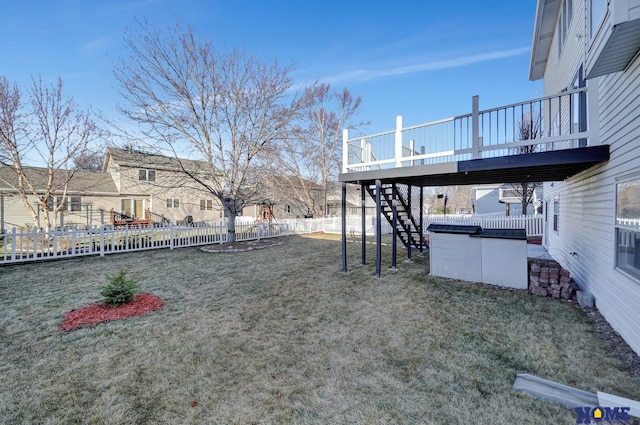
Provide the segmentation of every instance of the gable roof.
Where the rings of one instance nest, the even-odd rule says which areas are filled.
[[[182,167],[192,171],[198,171],[208,168],[209,164],[203,161],[199,161],[187,159],[180,159],[163,155],[144,152],[137,150],[129,150],[113,148],[108,148],[105,155],[105,159],[102,172],[106,172],[109,162],[112,161],[122,167],[139,168],[146,168],[159,170],[182,171]]]
[[[561,0],[538,0],[537,3],[530,62],[529,79],[532,81],[538,80],[544,77],[547,62],[551,47],[556,24],[560,10]]]
[[[97,194],[95,195],[110,194],[117,195],[118,193],[116,186],[110,174],[100,172],[69,170],[72,174],[67,187],[67,194]],[[0,191],[5,192],[16,192],[18,184],[18,176],[9,166],[0,166]],[[23,167],[24,172],[38,191],[43,191],[48,181],[48,169],[40,167]],[[60,193],[64,190],[65,170],[56,170],[54,174],[53,193]]]

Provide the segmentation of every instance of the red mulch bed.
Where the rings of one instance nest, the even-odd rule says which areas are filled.
[[[65,314],[65,319],[61,326],[64,331],[70,331],[80,326],[103,322],[112,321],[134,316],[139,316],[151,311],[163,309],[164,302],[158,297],[150,293],[141,293],[134,296],[134,300],[126,304],[114,307],[101,303],[92,304],[69,312]]]

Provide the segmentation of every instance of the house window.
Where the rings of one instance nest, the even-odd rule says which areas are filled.
[[[573,0],[565,0],[561,7],[557,30],[558,36],[558,55],[560,55],[564,46],[569,28],[571,23],[572,18],[573,6]]]
[[[148,181],[152,182],[156,181],[156,171],[154,170],[143,169],[139,169],[139,181]]]
[[[47,206],[49,211],[54,211],[58,206],[62,204],[60,211],[68,212],[67,211],[73,212],[77,212],[82,210],[81,197],[77,196],[69,196],[65,198],[56,196],[54,196],[47,202]]]
[[[560,198],[556,197],[553,202],[553,229],[557,234],[559,231],[559,199]]]
[[[599,28],[606,13],[608,0],[590,0],[589,10],[590,26],[590,37],[594,38]]]
[[[213,201],[211,200],[200,200],[200,210],[213,210]]]
[[[166,204],[167,208],[179,208],[179,199],[175,198],[171,198],[166,200]]]
[[[68,199],[67,206],[69,211],[74,212],[82,211],[82,208],[81,197],[77,196],[69,196]]]
[[[291,205],[284,205],[284,212],[288,214],[290,214],[292,211]]]
[[[626,272],[635,277],[640,279],[640,176],[636,178],[617,183],[616,194],[616,219],[615,223],[616,245],[616,253],[615,257],[616,267]]]

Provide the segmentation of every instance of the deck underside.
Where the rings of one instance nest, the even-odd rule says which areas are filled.
[[[372,184],[378,179],[383,183],[400,183],[420,187],[502,183],[557,181],[563,180],[609,159],[609,145],[604,145],[526,154],[434,164],[344,173],[339,176],[340,182],[366,184]]]

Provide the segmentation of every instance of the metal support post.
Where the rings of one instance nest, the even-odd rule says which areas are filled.
[[[420,221],[419,225],[420,239],[419,237],[420,245],[420,253],[422,254],[424,251],[424,235],[423,231],[424,217],[423,211],[424,201],[424,188],[420,186],[420,212],[419,217]]]
[[[361,186],[361,265],[366,265],[366,187],[363,183]]]
[[[391,269],[396,271],[397,242],[397,190],[395,184],[392,187],[392,262]]]
[[[412,213],[412,185],[407,185],[408,189],[407,202],[407,218],[409,219],[408,230],[407,256],[407,262],[411,262],[412,258],[412,228],[414,220]]]
[[[375,180],[376,192],[376,266],[375,277],[380,279],[381,275],[381,211],[381,180]]]
[[[347,271],[347,242],[346,229],[347,225],[346,220],[347,211],[346,204],[347,189],[345,181],[342,184],[342,198],[341,202],[342,220],[342,271],[346,273]]]

